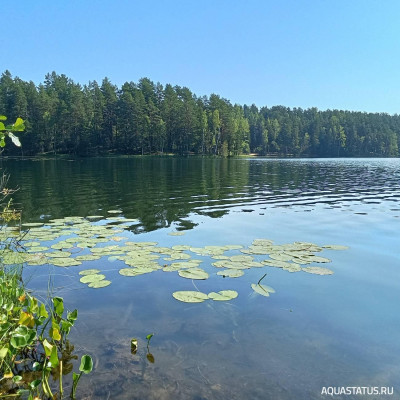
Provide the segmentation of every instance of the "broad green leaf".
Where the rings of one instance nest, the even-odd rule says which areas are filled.
[[[270,293],[275,293],[275,290],[272,288],[266,285],[258,284],[251,284],[252,289],[256,292],[266,297],[269,297]]]
[[[324,275],[332,275],[334,272],[331,270],[327,268],[321,267],[305,267],[301,269],[306,272],[311,274]]]
[[[196,291],[177,291],[172,294],[174,298],[180,301],[190,303],[197,303],[202,302],[206,300],[208,300],[208,295],[204,293]]]
[[[216,272],[218,273],[216,274],[225,277],[227,277],[236,278],[241,276],[245,274],[244,273],[243,270],[233,269],[226,269],[224,270]]]
[[[188,279],[201,280],[207,279],[209,276],[209,274],[200,268],[188,268],[190,269],[180,270],[178,273],[180,276]]]
[[[3,115],[0,115],[0,121],[4,121],[7,120],[7,117]]]
[[[91,275],[86,275],[81,278],[80,277],[80,282],[85,283],[89,283],[103,280],[104,278],[105,280],[105,275],[101,274],[89,274]]]
[[[91,275],[96,274],[100,272],[100,270],[96,269],[86,269],[88,270],[83,270],[79,272],[79,275],[83,275],[83,276],[87,275]]]
[[[70,321],[75,321],[77,318],[78,314],[78,310],[76,309],[71,312],[68,312],[67,315],[67,320]]]
[[[88,285],[88,287],[97,289],[98,288],[102,288],[110,285],[111,283],[111,281],[107,280],[99,280],[101,281],[90,282]]]
[[[54,297],[52,300],[54,307],[54,311],[55,311],[57,315],[61,317],[64,311],[64,307],[63,298],[59,297]]]
[[[93,369],[93,362],[92,358],[88,355],[83,355],[81,359],[81,361],[79,369],[82,372],[86,374],[90,373]]]
[[[208,294],[208,297],[216,301],[227,301],[235,298],[238,296],[238,292],[237,292],[233,290],[221,290],[223,291],[216,292],[212,292]]]

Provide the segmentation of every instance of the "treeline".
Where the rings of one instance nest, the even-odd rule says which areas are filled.
[[[120,89],[105,78],[100,85],[95,81],[82,86],[64,75],[47,74],[43,83],[37,86],[32,81],[26,82],[17,77],[13,78],[9,71],[5,71],[0,78],[0,115],[6,115],[10,122],[21,116],[26,122],[26,131],[20,135],[25,156],[50,153],[57,154],[65,153],[83,155],[91,155],[111,153],[128,154],[149,154],[160,153],[220,155],[224,156],[254,153],[265,155],[337,157],[342,156],[398,156],[400,143],[400,116],[396,114],[351,112],[338,110],[320,111],[316,108],[306,109],[275,106],[270,108],[233,104],[215,94],[208,96],[198,97],[185,87],[156,84],[147,78],[140,79],[138,83],[125,82]],[[17,150],[8,145],[5,151],[9,154],[17,154]]]

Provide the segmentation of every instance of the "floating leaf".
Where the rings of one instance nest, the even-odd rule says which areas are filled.
[[[251,284],[252,289],[256,292],[266,297],[269,297],[270,293],[275,293],[275,290],[272,288],[268,286],[260,284]]]
[[[308,273],[320,275],[332,275],[334,272],[331,270],[327,268],[321,267],[306,267],[302,268],[302,270]]]
[[[79,272],[79,275],[85,276],[86,275],[91,275],[96,274],[100,272],[100,270],[96,269],[85,269],[87,270],[83,270]]]
[[[302,269],[302,267],[300,265],[296,264],[290,264],[290,266],[286,266],[281,268],[284,270],[292,273],[301,271]]]
[[[153,272],[155,270],[151,268],[140,267],[136,267],[138,268],[124,268],[119,270],[119,274],[125,276],[134,276],[141,275],[147,273]]]
[[[197,291],[177,291],[172,294],[174,298],[182,302],[191,303],[199,303],[209,299],[208,295],[204,293]]]
[[[227,269],[217,272],[217,276],[218,275],[225,277],[236,278],[241,276],[245,274],[244,273],[242,270],[234,269]]]
[[[30,223],[23,223],[22,226],[27,227],[37,227],[42,226],[45,224],[36,222],[35,223],[33,222]]]
[[[122,213],[122,210],[108,210],[107,212],[111,214],[117,214]]]
[[[239,262],[252,261],[253,259],[253,257],[252,256],[240,255],[237,255],[230,257],[230,260],[235,262]]]
[[[47,262],[55,266],[65,267],[81,265],[81,262],[74,259],[66,258],[56,258],[49,261]]]
[[[282,253],[272,253],[268,255],[270,256],[269,257],[274,260],[285,261],[291,261],[293,256]]]
[[[102,288],[110,285],[111,283],[111,281],[107,280],[102,280],[98,281],[90,282],[88,285],[88,287],[93,288]]]
[[[94,255],[89,254],[85,255],[81,255],[76,257],[75,259],[79,261],[90,261],[97,260],[101,258],[99,255]]]
[[[176,231],[172,232],[169,232],[168,235],[175,236],[181,236],[185,234],[185,232],[181,231]]]
[[[227,301],[235,298],[239,295],[238,294],[236,291],[232,290],[221,290],[223,291],[215,292],[210,292],[208,295],[209,298],[212,299],[216,301]]]
[[[322,246],[323,248],[333,250],[345,250],[349,248],[348,246],[338,245],[326,245]]]
[[[190,246],[188,245],[175,245],[171,247],[173,248],[172,249],[177,251],[181,251],[190,250]]]
[[[67,258],[72,255],[70,254],[72,253],[65,251],[54,251],[56,252],[52,252],[46,253],[46,256],[52,258]]]
[[[99,281],[105,279],[105,275],[95,273],[97,274],[92,274],[86,275],[81,278],[80,277],[80,282],[85,283],[87,283]]]
[[[188,269],[179,271],[178,273],[180,276],[188,279],[201,280],[207,279],[210,275],[202,269],[200,268],[190,268]]]

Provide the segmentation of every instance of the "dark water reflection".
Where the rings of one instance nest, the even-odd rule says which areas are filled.
[[[345,252],[325,251],[323,255],[332,258],[333,276],[320,276],[289,272],[274,268],[248,270],[243,277],[234,280],[217,277],[209,259],[201,266],[213,275],[206,281],[196,281],[195,285],[203,292],[225,289],[237,290],[240,297],[228,303],[209,302],[191,305],[178,302],[170,296],[174,290],[194,290],[192,282],[162,271],[133,278],[120,277],[118,262],[103,261],[70,268],[30,267],[26,272],[32,286],[46,293],[48,269],[54,272],[54,285],[71,308],[79,307],[78,325],[71,338],[80,352],[95,355],[95,373],[82,378],[82,398],[103,399],[263,399],[303,400],[322,399],[321,390],[323,386],[394,386],[395,394],[400,392],[400,319],[398,309],[400,302],[400,218],[400,163],[399,159],[337,160],[277,160],[255,159],[148,158],[144,157],[76,160],[8,161],[2,164],[11,174],[10,184],[21,188],[15,197],[23,206],[25,219],[30,221],[74,215],[106,214],[106,210],[120,208],[126,218],[139,218],[140,224],[131,232],[132,240],[156,241],[162,246],[185,244],[199,247],[207,245],[241,244],[247,246],[256,238],[268,238],[280,243],[307,241],[323,244],[343,244],[351,247]],[[98,291],[85,288],[79,282],[78,271],[90,267],[102,269],[113,285]],[[268,283],[277,291],[268,298],[253,294],[250,286],[266,272]],[[152,332],[156,333],[151,342],[154,365],[146,360],[145,336]],[[133,336],[139,338],[139,350],[136,356],[130,354],[130,340]],[[172,237],[166,234],[175,228],[187,230],[184,236]],[[335,396],[344,399],[375,398],[371,396]]]

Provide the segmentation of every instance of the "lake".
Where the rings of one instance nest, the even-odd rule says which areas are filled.
[[[78,390],[82,399],[182,399],[205,400],[239,399],[312,400],[332,397],[321,394],[323,387],[393,387],[398,396],[400,388],[400,165],[400,159],[313,159],[117,157],[88,159],[2,160],[1,168],[11,174],[8,187],[20,187],[13,197],[23,208],[23,222],[45,222],[66,217],[100,216],[89,223],[99,226],[113,224],[119,237],[111,243],[119,246],[126,242],[155,242],[164,249],[183,244],[192,247],[239,245],[246,249],[257,239],[268,239],[279,245],[307,242],[317,245],[344,245],[348,250],[323,249],[318,255],[333,261],[311,265],[332,269],[333,275],[317,275],[301,271],[292,273],[284,269],[266,265],[245,269],[243,277],[231,278],[218,275],[211,256],[182,252],[202,261],[200,267],[210,275],[206,280],[191,280],[161,269],[133,277],[119,275],[119,270],[128,266],[121,260],[111,255],[66,268],[49,265],[27,266],[24,273],[30,287],[45,298],[51,273],[54,293],[63,297],[69,309],[79,308],[78,319],[70,338],[77,354],[91,354],[95,363],[95,371],[81,379]],[[204,291],[236,290],[239,296],[229,301],[180,302],[172,296],[173,291]],[[80,282],[79,272],[88,268],[98,268],[112,284],[95,290]],[[265,275],[262,283],[276,290],[268,298],[258,294],[251,288]],[[338,395],[334,399],[395,398],[391,396]],[[147,360],[146,335],[154,333],[149,347],[155,363]],[[138,353],[132,356],[130,342],[133,337],[139,339]],[[223,252],[229,257],[243,254],[238,248]],[[74,244],[73,253],[85,254],[89,251]],[[268,255],[254,254],[254,262],[264,261]],[[171,264],[162,254],[159,263]],[[185,233],[174,237],[172,232]]]

